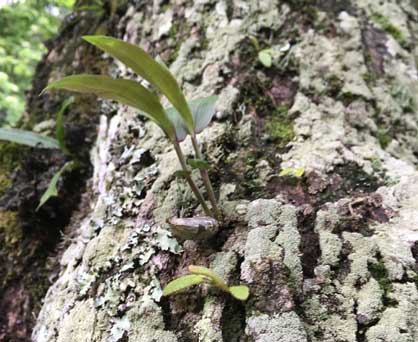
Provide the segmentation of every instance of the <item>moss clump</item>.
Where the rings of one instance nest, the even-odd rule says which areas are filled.
[[[17,212],[5,210],[0,210],[0,238],[2,241],[2,247],[9,250],[9,249],[14,250],[17,244],[21,241],[23,237],[23,233],[21,227]]]
[[[401,31],[389,21],[389,19],[385,17],[380,14],[375,14],[372,16],[372,20],[377,24],[385,31],[391,35],[395,40],[397,40],[400,45],[404,47],[407,45],[406,39]]]
[[[172,45],[170,48],[171,52],[169,57],[168,64],[170,64],[174,62],[178,57],[181,45],[181,39],[179,39],[180,30],[180,26],[178,22],[177,21],[173,21],[172,25],[168,34],[168,37]]]
[[[0,142],[0,168],[7,171],[11,172],[17,168],[24,155],[27,150],[26,146],[19,145],[14,143]]]
[[[398,303],[389,297],[389,293],[393,291],[392,283],[389,278],[387,270],[384,264],[383,260],[379,260],[379,261],[375,263],[371,263],[368,265],[368,269],[372,276],[378,283],[383,292],[382,301],[385,306],[394,306]]]
[[[392,138],[389,134],[388,129],[387,130],[384,126],[380,126],[377,132],[377,138],[382,148],[384,149],[389,145],[392,140]]]
[[[3,173],[2,173],[0,169],[0,197],[5,193],[6,189],[8,189],[11,185],[12,184],[10,180],[9,174]]]
[[[28,148],[17,144],[11,143],[0,142],[0,197],[4,194],[7,189],[11,186],[11,173],[19,168],[20,162],[24,156]]]
[[[258,116],[263,117],[267,115],[274,109],[271,98],[267,95],[251,96],[251,93],[250,95],[251,90],[243,90],[242,94],[243,98],[242,102],[244,103],[245,107],[249,108],[251,110],[249,111],[254,110],[256,111]],[[264,92],[264,89],[260,88],[255,90],[255,92]]]
[[[284,107],[277,107],[275,111],[268,116],[266,120],[265,129],[271,140],[277,144],[278,148],[282,149],[294,138],[293,123],[289,118],[288,112],[288,108],[283,106]]]

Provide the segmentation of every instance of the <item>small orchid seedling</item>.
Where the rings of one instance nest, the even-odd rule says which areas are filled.
[[[223,291],[231,294],[235,298],[239,300],[244,301],[248,299],[249,295],[249,288],[244,285],[233,286],[229,287],[220,277],[211,270],[207,268],[202,266],[197,266],[191,265],[187,268],[191,274],[180,277],[168,283],[163,290],[163,295],[168,296],[178,292],[194,285],[205,283],[218,288]]]
[[[76,75],[65,77],[48,85],[44,91],[50,89],[63,89],[83,93],[91,93],[138,109],[140,114],[150,119],[161,128],[174,147],[182,168],[181,174],[187,181],[206,214],[219,220],[221,216],[207,170],[210,165],[202,159],[202,155],[197,140],[196,135],[208,126],[214,114],[217,97],[213,96],[197,99],[187,102],[176,80],[165,65],[156,61],[141,48],[118,39],[104,36],[86,36],[82,38],[117,59],[127,66],[161,92],[169,101],[173,107],[165,110],[160,102],[159,97],[136,81],[121,78],[117,79],[102,75]],[[199,169],[213,210],[209,209],[199,189],[192,178],[188,166]],[[187,162],[179,144],[190,134],[196,158]]]

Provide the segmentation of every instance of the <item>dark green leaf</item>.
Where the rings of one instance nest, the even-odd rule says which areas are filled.
[[[177,177],[181,178],[185,178],[191,173],[188,171],[182,170],[178,170],[174,172],[174,175]]]
[[[47,148],[59,148],[59,144],[58,141],[52,138],[29,131],[19,129],[5,128],[0,128],[0,140],[3,140],[7,141],[30,146],[34,147]]]
[[[209,162],[206,161],[201,159],[189,159],[187,162],[192,168],[202,170],[206,170],[210,169],[210,165]]]
[[[176,80],[167,68],[154,60],[152,57],[141,48],[118,39],[104,36],[85,36],[84,39],[94,45],[106,52],[126,65],[161,91],[178,111],[184,121],[189,133],[193,133],[194,129],[194,125],[193,118],[184,96]]]
[[[142,114],[155,122],[163,129],[170,139],[175,139],[174,129],[172,124],[161,105],[157,96],[135,81],[123,79],[114,79],[107,76],[97,75],[72,75],[64,78],[50,84],[44,91],[48,89],[64,89],[84,93],[92,93],[111,100],[115,100],[124,104],[131,106],[140,110]]]
[[[248,287],[244,285],[239,285],[241,286],[233,286],[229,288],[229,292],[230,292],[232,296],[239,300],[244,301],[249,298],[249,289]]]
[[[65,137],[64,118],[64,114],[66,110],[73,101],[72,97],[65,101],[58,112],[56,116],[56,138],[62,151],[66,154],[69,154],[69,150],[67,148],[65,144]]]
[[[205,277],[204,277],[200,275],[187,275],[176,279],[168,283],[163,290],[163,294],[164,296],[168,296],[176,292],[177,292],[194,285],[203,283],[205,281]]]
[[[208,278],[212,281],[214,285],[227,292],[229,292],[229,289],[225,282],[216,274],[211,270],[205,267],[201,266],[190,265],[188,268],[190,273],[191,273],[207,277]]]
[[[44,193],[41,198],[38,206],[35,211],[38,211],[40,207],[44,205],[51,197],[55,197],[58,196],[57,185],[57,183],[63,172],[64,172],[74,167],[75,164],[72,160],[71,162],[67,162],[53,177],[50,182],[47,189]]]

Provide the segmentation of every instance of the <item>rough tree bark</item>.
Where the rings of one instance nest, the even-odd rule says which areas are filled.
[[[105,33],[145,47],[152,55],[160,54],[180,81],[189,99],[215,93],[220,95],[215,122],[199,136],[206,157],[212,164],[211,177],[227,220],[218,235],[207,243],[179,242],[172,237],[165,222],[173,215],[189,216],[202,213],[186,184],[173,176],[179,166],[173,150],[156,126],[141,119],[129,108],[81,96],[69,111],[71,122],[87,128],[84,136],[94,136],[94,119],[100,115],[97,140],[92,151],[93,175],[85,199],[76,211],[66,211],[68,242],[60,249],[60,273],[46,295],[32,335],[33,341],[147,341],[207,341],[320,342],[327,341],[410,342],[418,340],[418,184],[417,61],[418,7],[416,2],[359,0],[344,1],[202,0],[153,1],[112,4],[105,12],[89,14],[81,11],[60,35],[39,69],[39,88],[65,74],[86,71],[135,78],[129,70],[79,41],[80,34]],[[161,298],[161,287],[175,277],[184,274],[189,263],[209,266],[231,283],[246,283],[251,289],[251,298],[243,304],[215,290],[199,287],[169,298]],[[57,94],[29,99],[30,107],[43,108],[50,112],[64,96]],[[257,49],[271,48],[276,51],[272,67],[264,67],[257,59]],[[280,169],[300,166],[306,170],[302,178],[278,177]],[[62,197],[49,210],[57,210],[66,204]],[[193,154],[190,141],[182,143],[187,155]],[[71,193],[71,182],[65,183],[62,190]]]

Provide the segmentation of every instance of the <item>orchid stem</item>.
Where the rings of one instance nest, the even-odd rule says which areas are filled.
[[[215,214],[215,218],[219,220],[221,219],[221,213],[218,207],[215,195],[211,184],[207,170],[201,169],[200,170],[200,171],[206,190],[208,194],[209,200],[211,202],[212,208]],[[197,159],[203,159],[202,156],[197,140],[195,135],[191,136],[193,146],[195,153]]]
[[[206,214],[207,215],[213,217],[213,213],[212,212],[207,205],[204,199],[204,198],[196,185],[193,180],[187,166],[185,158],[178,142],[174,141],[173,144],[183,171],[185,171],[185,177],[189,185],[197,199],[201,205]]]

